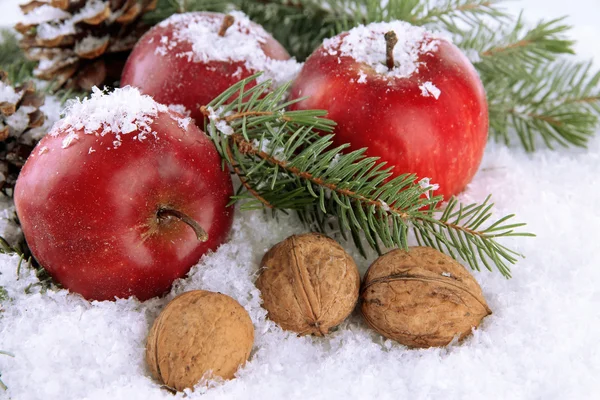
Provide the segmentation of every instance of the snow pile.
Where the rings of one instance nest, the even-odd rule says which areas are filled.
[[[242,62],[251,73],[265,71],[259,81],[270,79],[278,86],[293,79],[299,72],[301,65],[293,59],[282,60],[272,58],[264,52],[269,40],[273,40],[267,32],[259,25],[251,21],[243,12],[233,11],[229,13],[234,19],[233,25],[228,28],[224,36],[219,36],[219,32],[223,19],[218,14],[206,13],[197,13],[175,14],[158,25],[162,27],[172,26],[174,30],[172,39],[165,36],[160,39],[160,44],[154,51],[158,54],[165,55],[177,48],[180,43],[185,42],[191,44],[193,51],[177,53],[176,57],[182,57],[197,63],[220,62]],[[243,72],[239,68],[239,73]]]
[[[406,78],[417,72],[420,64],[419,59],[421,55],[436,51],[440,40],[446,40],[420,27],[414,26],[402,21],[395,21],[391,22],[373,23],[366,26],[362,25],[352,29],[349,32],[324,41],[324,49],[332,56],[350,57],[360,63],[364,63],[373,69],[379,74],[392,77]],[[395,65],[393,69],[389,70],[386,64],[386,42],[384,35],[390,31],[395,31],[398,41],[393,50]]]
[[[9,103],[13,104],[19,101],[21,97],[18,93],[15,92],[14,88],[10,85],[2,81],[0,81],[0,103],[6,102]]]
[[[170,112],[168,107],[158,103],[150,96],[141,94],[137,88],[127,86],[106,94],[94,86],[91,98],[73,100],[68,103],[64,118],[55,123],[48,135],[55,136],[66,133],[62,147],[66,148],[78,138],[80,133],[102,136],[113,134],[115,138],[113,142],[114,148],[120,147],[123,135],[133,136],[134,140],[144,141],[149,135],[158,138],[157,132],[152,130],[152,124],[160,112]],[[180,127],[187,129],[190,122],[190,117],[178,117],[175,113],[170,113],[171,118],[177,121]]]
[[[231,239],[214,253],[203,258],[186,279],[178,281],[169,296],[140,304],[134,300],[89,303],[65,290],[25,294],[24,289],[37,280],[27,268],[16,280],[16,257],[0,256],[0,285],[6,288],[12,301],[2,303],[0,322],[0,349],[14,353],[16,358],[0,357],[0,372],[9,389],[6,397],[17,400],[38,400],[52,398],[98,400],[130,400],[183,399],[184,394],[172,395],[151,379],[143,359],[145,341],[150,325],[167,302],[181,292],[197,289],[220,291],[238,300],[250,314],[256,330],[255,346],[249,362],[237,379],[189,394],[190,399],[295,399],[488,398],[492,399],[515,398],[592,399],[597,391],[597,377],[600,373],[600,355],[596,340],[600,331],[600,293],[597,287],[600,277],[596,252],[600,222],[600,190],[589,185],[600,173],[600,135],[586,152],[578,150],[556,152],[542,151],[533,155],[492,145],[488,149],[481,170],[462,198],[464,202],[480,201],[493,192],[497,216],[515,212],[519,220],[528,222],[527,230],[537,233],[537,238],[512,238],[501,242],[527,256],[513,268],[514,279],[507,280],[496,272],[474,273],[494,314],[486,318],[478,331],[463,343],[444,349],[412,350],[377,336],[356,313],[335,332],[326,338],[299,337],[283,331],[267,319],[255,283],[260,259],[271,246],[290,235],[305,232],[296,217],[273,218],[260,212],[237,212]],[[362,275],[376,254],[364,261],[350,243],[343,243],[357,262]],[[586,210],[585,222],[578,221],[575,210]]]
[[[25,25],[34,25],[40,23],[37,27],[37,35],[40,39],[47,40],[51,40],[63,36],[77,34],[77,24],[83,21],[94,17],[102,13],[109,6],[108,1],[94,0],[88,0],[85,4],[77,13],[73,15],[57,8],[45,5],[25,15],[21,22]]]

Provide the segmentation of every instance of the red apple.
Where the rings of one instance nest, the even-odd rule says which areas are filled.
[[[232,194],[232,183],[228,172],[222,169],[221,160],[211,141],[189,118],[185,118],[132,88],[123,88],[107,96],[96,90],[90,99],[70,105],[64,119],[56,123],[48,135],[42,139],[24,166],[16,184],[14,198],[17,212],[27,242],[35,258],[64,287],[89,299],[104,300],[134,296],[143,300],[162,294],[169,289],[175,279],[183,277],[202,255],[217,248],[226,239],[232,223],[233,209],[227,206]]]
[[[368,147],[367,155],[379,157],[394,167],[394,174],[415,173],[422,178],[428,177],[440,186],[437,193],[447,198],[462,191],[474,176],[481,161],[487,140],[488,126],[488,112],[485,91],[474,67],[458,48],[445,39],[434,36],[423,29],[399,21],[390,23],[379,23],[359,27],[326,41],[306,62],[291,90],[291,99],[310,97],[294,105],[291,109],[323,109],[328,111],[328,117],[337,123],[334,140],[335,145],[349,143],[352,150]],[[389,47],[385,36],[388,31]]]
[[[126,63],[120,84],[138,87],[144,93],[152,96],[159,102],[165,104],[181,104],[191,111],[191,116],[200,124],[204,120],[199,108],[207,104],[233,84],[260,71],[266,72],[262,79],[272,78],[277,83],[288,82],[298,73],[299,66],[289,55],[286,50],[259,25],[252,22],[241,12],[233,12],[228,15],[204,12],[197,12],[174,15],[153,28],[142,37],[133,50]]]

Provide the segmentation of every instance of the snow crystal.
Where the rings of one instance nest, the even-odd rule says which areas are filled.
[[[37,26],[37,37],[43,40],[51,40],[57,38],[61,36],[73,35],[76,33],[75,26],[71,20],[68,20],[63,23],[57,25],[48,23],[44,23]]]
[[[61,36],[74,35],[76,32],[76,24],[87,19],[94,17],[102,12],[107,7],[108,3],[107,1],[95,0],[91,0],[86,2],[84,7],[71,17],[59,23],[52,21],[44,22],[37,26],[37,35],[40,39],[47,40],[51,40]]]
[[[30,114],[36,110],[36,108],[32,106],[20,106],[13,114],[5,119],[7,125],[12,128],[11,133],[22,132],[26,129],[29,124],[30,120],[29,114]]]
[[[127,86],[106,94],[96,87],[93,88],[91,98],[82,100],[78,99],[67,103],[64,118],[55,124],[49,134],[55,136],[62,132],[66,132],[67,136],[63,140],[63,148],[69,147],[78,137],[78,133],[90,134],[104,136],[109,133],[115,135],[114,147],[120,147],[122,136],[137,132],[135,139],[142,141],[149,135],[157,137],[157,133],[151,130],[151,125],[158,113],[168,111],[168,107],[155,102],[150,96],[142,95],[137,88]],[[172,115],[173,119],[177,120],[178,124],[187,128],[186,118],[177,118]]]
[[[170,50],[174,49],[179,42],[187,42],[191,44],[193,51],[177,53],[176,57],[184,57],[193,62],[204,63],[211,61],[234,62],[244,62],[246,68],[252,72],[265,71],[258,81],[272,79],[274,85],[278,86],[295,78],[303,65],[293,59],[285,60],[276,60],[267,56],[262,47],[270,36],[261,26],[254,23],[243,13],[238,11],[233,11],[229,13],[236,20],[223,37],[219,36],[218,32],[222,22],[222,18],[214,18],[214,14],[176,14],[159,24],[164,27],[173,25],[177,27],[171,40],[165,36],[161,37],[161,46],[157,47],[155,53],[165,55]]]
[[[418,60],[421,55],[436,51],[439,40],[448,40],[419,27],[414,26],[402,21],[373,23],[366,26],[361,25],[352,29],[345,35],[340,35],[324,41],[324,49],[330,54],[335,55],[339,51],[341,56],[350,57],[373,68],[379,74],[396,77],[408,77],[417,71],[420,63]],[[395,61],[395,67],[390,71],[386,64],[386,42],[383,35],[390,31],[395,31],[398,41],[394,48],[393,53]]]
[[[168,105],[169,110],[173,111],[183,116],[183,118],[178,118],[177,120],[178,124],[183,130],[187,130],[191,122],[192,122],[192,118],[190,116],[191,112],[183,105],[179,104],[170,104],[172,105]]]
[[[389,205],[384,201],[383,200],[379,200],[379,204],[380,203],[383,210],[386,211],[390,211],[391,209]]]
[[[359,71],[359,77],[356,83],[363,84],[367,82],[367,75],[363,70]]]
[[[191,114],[190,110],[187,109],[184,105],[180,104],[171,104],[167,107],[171,110],[185,117],[189,117]]]
[[[428,81],[418,87],[421,89],[423,98],[424,97],[433,97],[437,100],[439,97],[441,93],[440,89],[436,87],[433,83]]]
[[[285,161],[285,148],[280,146],[273,147],[270,140],[264,139],[261,141],[254,139],[251,144],[260,151],[268,154],[272,156],[276,159],[281,161]]]
[[[7,102],[13,104],[19,101],[21,97],[18,93],[15,92],[13,87],[11,85],[7,84],[2,81],[0,81],[0,103],[5,102]]]
[[[422,189],[426,189],[425,196],[430,199],[430,191],[434,191],[439,189],[439,184],[431,184],[430,182],[430,178],[422,178],[418,183]]]
[[[55,96],[46,94],[44,103],[39,109],[45,114],[45,120],[42,126],[28,130],[26,133],[21,135],[20,139],[23,143],[32,144],[39,141],[44,136],[45,136],[54,124],[59,118],[62,109],[61,100]]]
[[[221,107],[215,110],[210,106],[206,108],[209,113],[208,119],[213,122],[215,126],[222,134],[227,135],[232,135],[234,132],[233,128],[223,119],[222,119],[221,115],[223,112],[223,108]],[[212,129],[212,126],[209,126],[209,129]]]
[[[36,8],[24,16],[21,21],[22,24],[27,26],[32,25],[37,25],[42,23],[63,20],[71,17],[71,14],[56,7],[53,7],[47,4],[40,7]]]

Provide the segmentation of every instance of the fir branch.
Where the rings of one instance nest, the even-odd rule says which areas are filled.
[[[500,97],[490,97],[490,110],[491,132],[494,138],[509,144],[514,133],[527,151],[534,151],[541,143],[550,148],[554,148],[556,144],[565,147],[572,145],[585,148],[589,139],[596,133],[600,114],[600,72],[592,72],[592,63],[573,63],[562,59],[554,63],[541,66],[532,71],[530,80],[503,80],[502,86],[516,95]]]
[[[476,30],[466,33],[462,32],[458,33],[459,46],[470,54],[477,54],[472,57],[476,67],[482,76],[482,80],[485,84],[505,76],[514,77],[518,76],[527,79],[531,69],[555,60],[558,56],[566,54],[573,54],[573,41],[568,39],[566,34],[571,27],[563,23],[564,18],[547,21],[541,21],[531,28],[527,27],[520,15],[513,25],[493,26],[482,25]]]
[[[489,20],[500,22],[507,22],[511,19],[508,14],[497,6],[504,0],[446,0],[443,2],[424,2],[425,5],[419,14],[411,19],[410,22],[417,25],[425,25],[453,32],[471,30],[480,26],[485,22],[489,24]]]
[[[265,95],[271,83],[267,81],[250,88],[256,76],[241,81],[226,91],[203,110],[206,117],[206,128],[219,152],[243,182],[242,189],[235,196],[235,201],[246,200],[241,207],[245,209],[268,207],[274,209],[295,210],[308,227],[324,232],[339,229],[345,238],[350,234],[359,248],[364,251],[361,236],[373,250],[381,251],[381,246],[407,248],[409,231],[413,231],[416,238],[421,244],[436,248],[454,257],[461,256],[473,269],[479,269],[481,264],[491,270],[493,265],[506,277],[510,276],[509,264],[515,263],[518,255],[499,243],[496,239],[512,236],[532,236],[515,230],[525,225],[521,223],[509,223],[512,214],[484,227],[483,226],[492,216],[489,198],[481,204],[461,205],[454,198],[441,210],[442,197],[434,197],[430,186],[411,173],[393,177],[391,168],[371,157],[365,157],[364,149],[347,153],[342,152],[349,146],[333,147],[331,132],[335,124],[324,118],[325,112],[316,110],[298,111],[285,111],[291,103],[282,102],[288,87],[283,87]]]

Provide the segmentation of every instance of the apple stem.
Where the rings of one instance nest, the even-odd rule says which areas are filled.
[[[157,215],[158,219],[162,219],[170,217],[176,218],[185,223],[193,229],[199,241],[204,242],[208,241],[208,235],[204,229],[199,225],[199,223],[186,214],[180,211],[170,208],[163,208],[158,209]]]
[[[389,31],[384,35],[386,42],[386,64],[390,72],[395,66],[393,51],[396,44],[397,44],[398,40],[396,33],[393,31]]]
[[[224,18],[221,26],[218,33],[219,36],[224,37],[228,28],[232,26],[235,21],[235,18],[231,15],[227,14]]]

